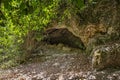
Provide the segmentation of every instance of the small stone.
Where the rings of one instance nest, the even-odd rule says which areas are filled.
[[[64,80],[64,76],[62,75],[60,75],[58,80]]]
[[[54,63],[53,66],[59,66],[61,64],[57,63]]]
[[[95,80],[97,78],[93,75],[91,75],[87,78],[90,80]]]
[[[25,78],[21,78],[18,80],[27,80]]]

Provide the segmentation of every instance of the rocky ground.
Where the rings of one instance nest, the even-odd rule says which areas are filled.
[[[29,61],[28,62],[17,67],[5,70],[0,69],[0,80],[120,80],[120,70],[114,69],[108,69],[101,71],[96,71],[92,69],[91,62],[91,58],[87,57],[84,52],[81,51],[77,49],[66,47],[65,47],[61,44],[57,45],[48,45],[40,46],[33,54],[34,57],[31,57]]]

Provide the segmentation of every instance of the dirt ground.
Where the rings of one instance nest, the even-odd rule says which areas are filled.
[[[17,67],[5,70],[0,69],[0,80],[120,80],[120,70],[114,69],[108,69],[101,71],[96,71],[92,69],[91,62],[91,58],[86,56],[84,52],[83,52],[78,49],[71,48],[67,47],[65,47],[61,44],[57,45],[47,45],[45,44],[44,46],[42,45],[33,53],[33,57],[30,58],[28,62]]]

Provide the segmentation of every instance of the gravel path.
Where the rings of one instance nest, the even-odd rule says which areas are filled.
[[[28,62],[28,63],[18,66],[18,67],[6,70],[0,70],[0,80],[120,80],[120,70],[111,69],[107,69],[103,71],[96,72],[95,70],[92,70],[91,63],[91,59],[87,57],[87,56],[82,53],[81,52],[81,51],[77,49],[73,49],[66,47],[59,48],[61,47],[59,46],[47,46],[43,47],[40,47],[37,51],[40,55],[44,55],[43,56],[39,56],[31,58]]]

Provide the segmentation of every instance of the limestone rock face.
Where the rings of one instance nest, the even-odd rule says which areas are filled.
[[[94,69],[99,70],[106,68],[111,68],[112,67],[116,68],[120,68],[120,43],[113,43],[115,44],[106,45],[97,47],[97,48],[93,50],[93,52],[92,56],[93,54],[92,59],[92,65]]]
[[[51,44],[57,44],[62,43],[67,45],[71,47],[83,49],[81,50],[85,50],[85,47],[81,39],[73,34],[72,35],[72,31],[71,33],[67,28],[51,28],[45,31],[47,32],[44,33],[44,37],[43,41],[45,41]]]

